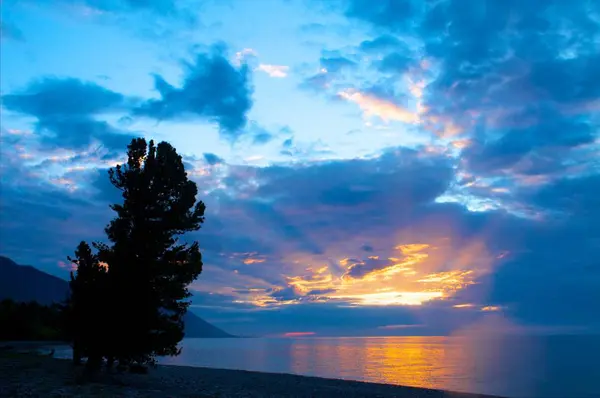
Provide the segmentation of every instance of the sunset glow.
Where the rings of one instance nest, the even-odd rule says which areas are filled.
[[[179,154],[188,179],[196,185],[195,199],[206,206],[203,228],[177,236],[179,244],[197,242],[202,256],[202,273],[190,285],[190,309],[233,334],[283,336],[287,333],[314,333],[318,335],[449,334],[495,316],[522,326],[600,330],[592,303],[600,302],[598,267],[600,228],[597,194],[600,190],[600,59],[598,52],[600,1],[524,1],[396,0],[271,0],[267,1],[143,0],[2,1],[1,45],[0,208],[0,255],[68,280],[74,267],[67,259],[79,242],[108,242],[105,231],[127,194],[111,183],[108,170],[128,161],[127,149],[133,138],[168,142]],[[375,353],[391,363],[407,353],[392,349]]]
[[[316,334],[315,332],[288,332],[283,335],[285,337],[299,337],[312,336]]]

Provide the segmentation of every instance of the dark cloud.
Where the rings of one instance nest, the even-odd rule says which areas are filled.
[[[382,60],[375,62],[376,66],[378,70],[385,73],[389,72],[396,73],[401,72],[407,70],[410,65],[414,63],[414,60],[406,53],[392,53],[385,56]]]
[[[273,140],[274,137],[273,134],[267,132],[263,132],[261,133],[256,135],[253,140],[253,143],[256,144],[260,145],[265,144]]]
[[[180,89],[172,86],[160,76],[155,76],[155,87],[161,98],[142,101],[128,97],[93,83],[71,78],[47,77],[30,83],[24,90],[3,96],[2,101],[5,109],[36,119],[35,128],[46,144],[79,149],[89,145],[94,138],[109,148],[123,148],[131,139],[133,135],[120,130],[99,118],[106,115],[122,113],[162,120],[174,120],[196,117],[216,122],[226,138],[234,139],[245,133],[246,115],[252,104],[248,68],[244,65],[238,68],[231,65],[220,48],[214,47],[212,54],[198,54],[193,64],[186,64],[186,76]],[[263,129],[255,128],[252,132],[255,143],[264,144],[272,139],[274,135]],[[122,116],[119,123],[126,125],[131,122],[130,116]]]
[[[204,158],[209,165],[214,165],[218,164],[223,163],[223,159],[212,153],[205,153],[203,154]]]
[[[471,169],[480,173],[496,169],[509,168],[528,154],[534,151],[539,154],[546,148],[566,149],[590,143],[594,140],[596,132],[594,125],[586,116],[562,116],[551,110],[542,108],[538,105],[524,110],[513,116],[514,120],[532,120],[532,126],[502,131],[500,138],[486,142],[477,142],[463,151],[463,157],[468,163]]]
[[[7,109],[37,117],[43,119],[76,116],[84,116],[117,109],[124,104],[124,96],[92,83],[85,82],[72,78],[61,79],[51,77],[31,82],[22,92],[3,96],[3,105]]]
[[[203,0],[91,0],[37,0],[38,5],[41,4],[57,7],[55,6],[85,7],[94,11],[94,14],[101,19],[115,21],[127,25],[123,17],[130,16],[134,16],[151,17],[154,22],[153,34],[156,34],[156,29],[165,29],[161,21],[166,20],[177,29],[196,27],[199,23],[199,12]]]
[[[284,148],[288,148],[292,147],[293,143],[293,138],[288,138],[282,143],[282,147]]]
[[[131,140],[132,136],[116,129],[104,121],[95,120],[97,115],[126,110],[128,101],[123,95],[104,88],[93,83],[85,82],[71,78],[62,79],[56,78],[45,78],[30,83],[23,91],[2,96],[2,101],[5,109],[36,119],[35,127],[37,132],[42,135],[42,140],[46,145],[80,149],[90,144],[93,138],[97,140],[106,147],[111,149],[122,148]]]
[[[369,53],[385,52],[391,50],[403,50],[407,48],[406,44],[396,37],[388,34],[384,34],[372,40],[365,40],[359,45],[359,49],[364,52]]]
[[[507,314],[524,323],[592,325],[593,318],[587,303],[597,301],[598,269],[594,261],[600,234],[598,228],[589,226],[589,220],[599,217],[597,201],[592,193],[599,189],[597,176],[578,180],[567,179],[548,187],[528,190],[520,200],[533,204],[549,214],[562,214],[555,222],[520,218],[502,211],[473,213],[456,204],[436,203],[432,200],[445,190],[444,161],[432,159],[410,159],[411,152],[397,151],[375,160],[330,162],[302,168],[272,167],[255,171],[254,177],[261,185],[246,203],[230,202],[230,206],[240,209],[263,228],[241,227],[239,216],[235,217],[235,229],[254,229],[265,242],[272,242],[271,254],[279,253],[282,244],[318,258],[333,248],[355,240],[378,240],[380,247],[382,238],[405,230],[411,242],[426,242],[437,236],[442,237],[451,232],[454,247],[469,247],[474,242],[482,242],[491,253],[510,253],[495,260],[498,267],[489,275],[480,279],[478,284],[461,291],[455,303],[476,302],[486,305],[499,305],[507,308]],[[361,278],[373,271],[383,269],[393,264],[385,257],[365,256],[364,251],[378,255],[371,245],[359,245],[356,258],[351,256],[344,271],[349,278]],[[277,300],[299,300],[304,296],[285,284],[275,295]],[[362,185],[363,190],[374,193],[367,199],[348,191],[348,187]],[[270,274],[274,259],[256,268],[254,275]],[[336,186],[341,187],[332,201],[327,195]],[[439,322],[436,326],[447,331],[451,322]],[[581,310],[566,312],[571,305],[578,305]],[[402,175],[412,177],[395,186],[395,181],[402,181]],[[561,291],[559,302],[551,297]],[[355,318],[351,317],[343,325],[351,325]],[[565,278],[565,272],[577,274]],[[228,225],[227,216],[223,214],[223,221]],[[420,185],[419,178],[427,181]],[[476,311],[468,316],[477,316]]]
[[[25,38],[21,30],[15,25],[9,22],[5,21],[0,21],[0,39],[5,40],[25,41]]]
[[[370,245],[364,244],[366,245],[361,246],[361,249],[366,252],[373,252],[374,248]]]
[[[418,2],[407,0],[387,0],[375,2],[368,0],[347,0],[346,16],[367,22],[370,24],[387,28],[395,32],[399,31],[403,31],[411,25],[414,18],[418,15],[419,7]]]
[[[265,170],[260,176],[264,183],[257,192],[257,196],[270,196],[277,193],[281,203],[303,203],[307,205],[347,206],[378,202],[394,192],[411,191],[402,199],[415,203],[430,201],[445,191],[452,175],[450,167],[446,160],[441,158],[420,159],[417,151],[406,149],[399,149],[389,151],[374,161],[364,160],[332,161],[300,169],[273,167]],[[386,170],[383,174],[380,170]]]
[[[216,155],[207,153],[203,159],[189,159],[185,167],[203,167],[203,173],[191,173],[206,193],[207,227],[188,238],[199,238],[207,267],[197,286],[225,288],[210,294],[199,290],[193,300],[210,319],[224,320],[251,315],[252,321],[239,322],[232,331],[241,333],[286,332],[291,329],[340,334],[363,334],[384,325],[425,325],[423,332],[446,334],[480,317],[479,305],[502,306],[503,315],[523,324],[574,325],[600,330],[595,308],[600,301],[600,268],[597,261],[600,242],[600,181],[597,171],[597,150],[584,151],[597,140],[598,57],[594,41],[598,32],[595,2],[503,1],[375,1],[344,0],[346,15],[369,26],[373,37],[352,47],[378,61],[371,64],[374,72],[382,74],[361,82],[361,92],[397,104],[406,103],[407,90],[396,84],[408,73],[425,80],[422,120],[450,121],[458,126],[456,135],[469,140],[458,159],[424,149],[391,148],[374,158],[284,164],[259,167],[228,165]],[[3,183],[0,232],[1,250],[21,262],[48,266],[71,252],[78,238],[97,238],[111,213],[104,205],[119,198],[111,191],[104,170],[66,173],[84,190],[72,190],[39,173],[50,166],[49,159],[33,167],[2,157],[2,174],[14,176]],[[450,242],[432,273],[467,267],[484,270],[477,280],[447,300],[436,300],[416,307],[348,307],[348,301],[328,297],[335,291],[324,282],[329,274],[357,279],[392,264],[391,256],[402,261],[403,252],[393,249],[400,243]],[[251,91],[245,66],[233,67],[221,52],[201,55],[189,66],[180,88],[155,77],[160,98],[146,101],[133,113],[159,120],[173,120],[191,116],[217,122],[228,139],[243,133],[251,140],[263,133],[245,126]],[[103,113],[131,110],[130,100],[100,87],[72,81],[64,85],[71,94],[66,98],[49,88],[64,86],[53,81],[2,98],[6,109],[36,118],[37,128],[55,132],[79,130],[83,138],[61,135],[68,146],[81,146],[92,137],[116,144],[120,133],[96,118]],[[335,76],[354,69],[354,54],[341,51],[322,54],[321,64],[331,72],[310,77],[311,84],[336,88]],[[504,198],[497,210],[471,211],[459,203],[441,203],[452,190],[466,185],[475,196],[457,198],[473,208],[475,199]],[[331,153],[322,143],[304,149],[296,139],[283,140],[281,148],[287,155]],[[278,311],[258,309],[247,296],[265,296]],[[547,177],[536,184],[513,182],[522,175]],[[452,304],[475,303],[473,309],[456,312]],[[480,180],[505,190],[493,196]],[[581,165],[585,154],[588,166],[570,175],[565,172]],[[433,258],[445,245],[426,252]],[[270,140],[267,130],[259,142]],[[315,302],[319,295],[328,302]]]
[[[353,68],[357,66],[356,62],[353,61],[345,57],[341,56],[335,56],[333,53],[331,56],[327,56],[321,57],[320,62],[321,66],[326,69],[330,73],[336,73],[346,68]]]
[[[532,201],[554,217],[539,225],[534,225],[523,237],[523,251],[514,257],[493,276],[493,289],[491,299],[510,306],[515,315],[522,319],[542,324],[550,324],[559,320],[564,324],[600,326],[600,322],[594,314],[594,309],[600,301],[600,265],[597,252],[600,241],[600,225],[594,221],[600,219],[600,203],[596,194],[600,186],[600,179],[598,175],[560,180],[538,191],[531,197]]]
[[[301,88],[319,92],[329,87],[330,83],[340,76],[344,76],[345,72],[356,70],[358,67],[358,63],[350,58],[353,58],[350,56],[344,56],[338,51],[329,51],[323,50],[319,62],[320,71],[305,78],[300,85]]]
[[[562,103],[585,101],[594,100],[600,97],[600,54],[591,54],[569,59],[564,59],[556,58],[542,62],[538,62],[532,65],[531,76],[531,84],[540,91],[540,96]]]
[[[206,227],[189,238],[198,238],[204,251],[206,270],[198,286],[239,285],[229,294],[197,294],[193,300],[206,316],[224,319],[252,312],[253,321],[233,326],[233,331],[252,333],[265,330],[265,323],[272,333],[302,324],[323,333],[339,334],[366,333],[382,325],[427,324],[420,333],[446,333],[477,316],[477,310],[458,315],[448,308],[454,303],[471,302],[505,306],[508,314],[523,322],[592,325],[594,320],[586,303],[597,302],[598,269],[593,260],[600,232],[589,220],[598,218],[598,204],[594,194],[600,188],[597,177],[563,180],[545,188],[523,191],[520,198],[555,216],[550,222],[517,218],[503,211],[471,213],[458,204],[438,203],[434,201],[449,185],[452,177],[451,166],[445,158],[397,147],[376,159],[321,162],[313,165],[254,167],[229,166],[229,176],[218,183],[225,186],[204,199],[208,206]],[[316,297],[331,295],[331,288],[318,286],[303,292],[288,284],[284,276],[298,275],[299,270],[286,258],[291,254],[306,256],[299,258],[317,267],[326,264],[353,279],[392,265],[386,255],[376,257],[382,248],[402,242],[428,242],[435,238],[448,237],[450,232],[455,247],[467,247],[475,241],[482,242],[492,254],[502,250],[510,253],[493,272],[459,293],[460,301],[433,303],[420,309],[400,307],[381,308],[365,307],[342,308],[343,300],[334,300],[328,303],[313,303]],[[39,264],[49,269],[71,252],[79,238],[98,239],[111,214],[106,205],[118,199],[118,191],[110,189],[105,170],[74,176],[75,181],[87,181],[91,187],[72,192],[36,180],[26,189],[18,188],[17,182],[24,180],[27,170],[10,166],[13,177],[3,190],[1,241],[3,252],[23,263]],[[253,295],[257,281],[263,281],[263,293],[279,304],[292,300],[302,304],[279,307],[278,311],[259,311],[250,303],[233,303],[242,295]],[[332,249],[349,256],[346,266],[338,269],[335,261],[328,262]],[[320,275],[300,274],[307,282],[318,283]],[[206,154],[205,161],[217,160],[215,155]],[[27,245],[35,245],[35,250],[23,250]],[[259,257],[260,262],[242,262]],[[6,214],[16,214],[16,218],[7,219]],[[99,195],[88,195],[93,188]],[[560,291],[560,300],[552,298]],[[33,235],[29,226],[36,224]],[[38,261],[39,255],[49,260]]]
[[[269,292],[271,297],[279,301],[286,301],[298,299],[300,296],[296,291],[294,287],[290,286],[285,288],[279,289],[277,289],[271,292]]]
[[[66,261],[66,256],[71,254],[78,243],[82,240],[102,240],[102,226],[109,221],[111,211],[107,204],[93,200],[87,191],[82,196],[81,191],[71,190],[88,177],[87,170],[76,176],[67,175],[61,179],[44,178],[42,173],[52,165],[46,163],[36,169],[24,166],[5,135],[2,135],[0,142],[0,154],[3,176],[0,206],[0,252],[22,264],[31,264],[45,271],[67,277],[67,271],[59,269],[57,261]]]
[[[554,173],[577,156],[575,149],[593,142],[598,135],[595,101],[600,94],[600,58],[597,53],[595,39],[600,31],[600,25],[596,17],[600,11],[598,3],[585,1],[574,4],[538,0],[525,2],[515,1],[464,1],[444,0],[433,2],[402,0],[381,1],[376,5],[364,0],[344,0],[343,13],[353,20],[359,20],[371,27],[373,38],[360,43],[357,48],[364,53],[381,55],[372,64],[372,69],[392,77],[382,84],[386,92],[373,94],[394,102],[403,101],[402,94],[393,89],[395,82],[410,70],[419,79],[424,76],[427,81],[422,104],[427,110],[423,120],[452,121],[473,144],[463,152],[464,164],[471,172],[488,175],[519,169],[519,173]],[[409,48],[407,42],[418,43]],[[418,66],[423,59],[427,65]],[[429,68],[435,66],[435,75]]]
[[[90,173],[88,180],[90,187],[95,190],[95,194],[94,198],[102,203],[113,204],[123,201],[122,192],[112,185],[109,178],[108,168],[104,169],[97,169]]]
[[[381,270],[386,268],[393,264],[387,259],[381,259],[375,256],[371,256],[365,259],[347,259],[348,269],[344,276],[349,278],[360,279],[374,271]]]
[[[253,121],[248,124],[245,132],[243,134],[247,136],[252,139],[252,144],[257,145],[263,145],[268,143],[274,140],[278,134],[278,132],[272,132],[257,123]]]
[[[197,117],[216,122],[224,135],[230,139],[235,139],[241,132],[247,121],[246,116],[252,105],[252,89],[249,79],[248,67],[244,64],[238,68],[232,65],[226,57],[222,48],[216,46],[210,54],[202,53],[197,55],[193,63],[187,63],[184,79],[180,88],[171,85],[161,76],[155,76],[155,87],[161,98],[148,100],[134,110],[135,115],[148,117],[159,120],[173,120]]]
[[[443,64],[442,74],[430,85],[428,92],[428,106],[453,118],[467,109],[479,113],[486,132],[484,141],[465,153],[470,165],[478,172],[511,166],[527,154],[535,154],[549,147],[560,148],[564,159],[573,147],[593,141],[596,131],[582,103],[597,98],[599,87],[597,76],[600,64],[590,37],[600,32],[600,26],[591,16],[597,6],[589,2],[583,2],[571,7],[559,2],[471,2],[469,6],[451,1],[441,1],[426,12],[420,32],[425,41],[427,53]]]

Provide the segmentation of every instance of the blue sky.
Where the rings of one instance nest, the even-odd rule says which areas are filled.
[[[62,0],[56,1],[4,0],[2,5],[0,170],[2,174],[0,252],[23,264],[30,264],[65,278],[70,270],[66,260],[81,239],[102,240],[102,229],[112,216],[107,204],[119,199],[108,183],[106,170],[123,161],[127,141],[136,136],[169,141],[178,149],[208,208],[205,228],[187,238],[200,240],[206,268],[194,286],[193,311],[233,333],[277,335],[302,332],[323,335],[451,334],[491,324],[494,331],[559,333],[599,332],[600,279],[599,126],[600,96],[600,7],[594,2],[502,1],[228,0]]]

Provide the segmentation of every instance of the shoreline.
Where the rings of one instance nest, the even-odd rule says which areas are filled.
[[[50,396],[73,397],[100,397],[104,396],[127,397],[194,397],[198,398],[285,397],[345,398],[374,397],[385,398],[389,397],[404,398],[502,398],[493,396],[468,393],[463,393],[404,386],[286,374],[172,365],[159,365],[146,375],[124,374],[102,374],[97,382],[80,385],[75,382],[78,370],[74,370],[70,360],[14,352],[10,354],[0,354],[0,397],[45,397]]]

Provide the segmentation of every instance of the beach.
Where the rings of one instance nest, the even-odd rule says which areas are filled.
[[[491,398],[491,396],[380,384],[280,374],[167,365],[160,365],[146,375],[128,374],[101,374],[97,382],[82,384],[76,383],[76,376],[79,369],[74,369],[70,360],[52,358],[48,356],[10,352],[0,353],[0,397],[172,397],[223,398],[311,397],[334,398],[338,397],[349,398],[359,397],[436,398]]]

